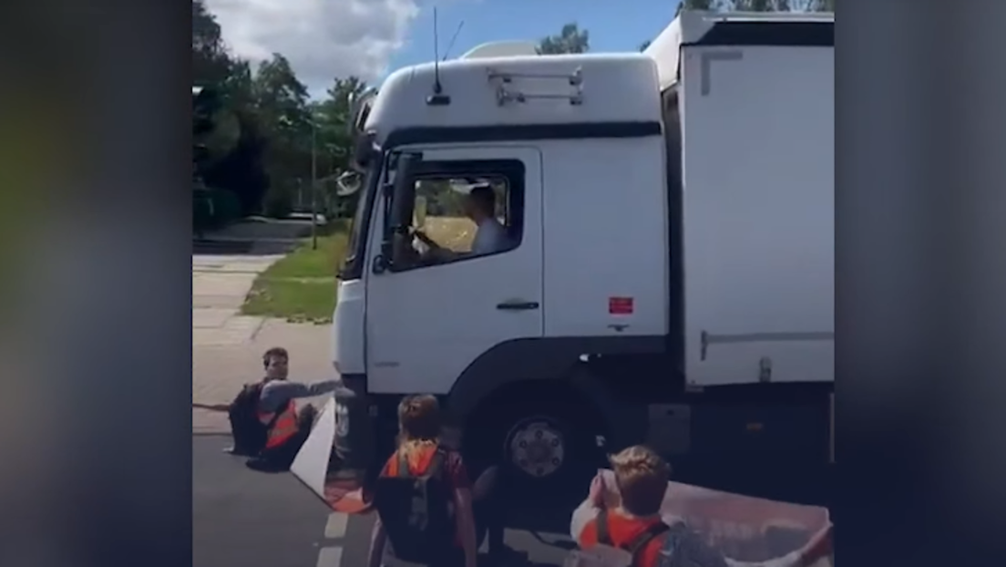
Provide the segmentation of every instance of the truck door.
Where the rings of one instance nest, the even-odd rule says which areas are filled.
[[[388,255],[391,211],[395,211],[395,191],[385,190],[375,212],[369,251],[371,270],[368,276],[366,329],[368,388],[371,393],[447,393],[466,367],[492,347],[511,340],[541,337],[543,333],[542,259],[541,154],[536,148],[508,146],[468,146],[452,148],[406,150],[422,157],[411,164],[403,187],[411,187],[415,204],[412,230],[420,230],[447,252],[417,254],[413,261],[389,266],[381,254]],[[488,254],[471,251],[477,228],[465,215],[465,202],[474,187],[493,189],[496,219],[506,232],[501,244]],[[426,249],[418,239],[407,238],[409,253]]]

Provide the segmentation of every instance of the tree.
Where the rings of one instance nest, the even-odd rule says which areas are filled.
[[[715,11],[722,8],[721,3],[714,0],[681,0],[678,5],[675,16],[676,18],[682,11]]]
[[[265,138],[264,169],[269,181],[269,189],[266,196],[266,213],[281,216],[289,211],[295,191],[310,179],[312,131],[312,124],[308,106],[309,93],[306,86],[300,82],[287,58],[276,52],[270,60],[261,62],[253,79],[252,89],[258,125]]]
[[[564,25],[561,31],[558,35],[549,36],[542,39],[539,44],[538,49],[539,54],[560,54],[585,53],[589,51],[589,34],[587,30],[580,30],[577,24],[574,22]]]
[[[711,11],[762,12],[787,12],[791,11],[834,12],[834,0],[681,0],[678,5],[676,16],[683,11]]]
[[[211,157],[211,153],[207,143],[208,136],[217,127],[214,119],[221,105],[219,94],[214,89],[200,88],[194,88],[192,98],[193,112],[192,116],[193,160],[193,179],[201,180],[201,170],[203,166]]]
[[[193,50],[194,85],[206,87],[218,95],[211,119],[207,120],[206,104],[194,106],[193,126],[212,124],[211,128],[192,141],[201,148],[199,160],[194,160],[194,177],[203,181],[212,195],[220,194],[242,214],[269,213],[282,214],[292,206],[292,196],[298,191],[307,196],[312,174],[312,149],[316,155],[318,177],[330,176],[345,169],[352,141],[346,126],[350,118],[349,95],[362,93],[367,86],[357,78],[336,79],[323,100],[311,100],[306,86],[300,81],[286,57],[277,53],[253,70],[249,62],[231,56],[223,39],[221,27],[202,0],[193,0]]]
[[[278,53],[274,53],[271,59],[260,63],[252,84],[252,91],[260,118],[274,133],[291,132],[297,128],[304,128],[308,123],[307,103],[309,96],[306,85],[300,82],[286,57]]]
[[[789,0],[733,0],[733,11],[758,12],[786,12],[790,11],[790,4]]]
[[[193,85],[206,86],[217,83],[226,76],[230,62],[227,51],[222,39],[221,28],[214,17],[207,9],[203,0],[193,0],[192,13],[192,49]]]
[[[215,133],[218,115],[222,105],[219,93],[215,87],[225,78],[229,64],[229,58],[222,40],[221,29],[215,18],[206,8],[202,0],[193,0],[192,13],[192,47],[193,85],[202,90],[193,89],[193,178],[200,181],[206,163],[212,159],[213,145],[209,138]]]
[[[318,128],[319,145],[323,147],[326,155],[325,166],[322,170],[325,175],[337,174],[347,169],[353,141],[349,131],[349,123],[356,117],[352,116],[351,99],[362,95],[368,88],[365,82],[354,76],[343,79],[335,78],[332,85],[327,91],[327,97],[313,108],[313,112]]]

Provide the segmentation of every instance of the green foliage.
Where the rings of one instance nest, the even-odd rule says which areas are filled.
[[[541,40],[538,47],[539,54],[561,54],[584,53],[589,52],[589,34],[587,30],[580,30],[576,22],[565,24],[559,34],[546,37]]]
[[[213,224],[213,207],[209,193],[206,189],[196,188],[193,191],[193,228],[196,233],[200,233],[205,230],[212,228]]]
[[[224,225],[232,222],[240,218],[242,212],[239,197],[232,191],[221,189],[211,189],[211,199],[213,203],[215,215],[214,216],[215,222],[219,225]]]
[[[231,62],[222,39],[221,28],[212,14],[208,11],[203,0],[194,0],[192,11],[192,61],[194,84],[201,86],[215,83],[226,74]]]
[[[274,185],[268,189],[266,194],[264,206],[264,212],[266,216],[276,218],[283,218],[287,216],[292,212],[293,198],[292,191],[285,187],[278,185]]]
[[[834,12],[834,0],[681,0],[678,5],[677,12],[688,11],[740,12],[784,12],[795,11],[818,12]]]
[[[427,214],[431,216],[463,216],[463,210],[464,194],[451,188],[450,179],[425,179],[417,182],[416,194],[426,199]]]
[[[192,50],[194,84],[217,97],[213,105],[194,102],[193,114],[194,178],[204,180],[207,185],[229,191],[236,197],[241,214],[265,214],[282,216],[291,212],[293,189],[308,183],[313,176],[312,162],[316,163],[316,174],[319,179],[337,176],[348,167],[352,141],[347,133],[346,123],[351,119],[350,96],[364,91],[368,87],[356,77],[335,78],[326,96],[320,100],[311,100],[306,86],[299,80],[286,57],[278,53],[255,68],[247,61],[232,57],[222,39],[221,27],[202,0],[193,0]],[[319,192],[318,204],[342,210],[341,197]]]
[[[193,102],[193,179],[227,193],[228,212],[236,207],[241,215],[264,213],[279,216],[287,215],[295,204],[293,197],[298,187],[317,187],[317,203],[330,212],[350,211],[353,197],[338,196],[330,181],[348,168],[353,145],[346,125],[353,119],[350,99],[367,91],[367,85],[356,77],[334,77],[330,87],[320,100],[312,100],[305,85],[298,79],[288,59],[278,52],[255,68],[247,61],[232,56],[223,40],[221,26],[202,0],[192,0],[192,55],[193,85],[202,87],[212,102]],[[834,10],[834,0],[681,0],[678,10],[743,10],[766,11],[804,10]],[[559,33],[542,39],[537,49],[543,54],[584,53],[590,51],[589,33],[574,22],[564,25]],[[451,193],[436,193],[430,204],[433,209],[454,209]],[[206,215],[196,207],[193,214],[202,221]],[[207,223],[220,221],[213,214]]]
[[[345,256],[348,243],[347,226],[343,223],[333,223],[320,228],[317,249],[311,246],[310,239],[306,239],[296,250],[271,266],[256,279],[242,309],[243,313],[249,315],[277,317],[299,322],[312,321],[318,323],[329,323],[335,306],[337,289],[335,275]]]
[[[793,11],[816,12],[834,12],[834,0],[680,0],[676,9],[675,18],[684,11],[739,12],[786,12]],[[639,48],[641,52],[651,43],[647,39]]]
[[[238,219],[241,215],[241,205],[237,195],[231,191],[213,188],[207,188],[198,182],[193,191],[193,223],[194,229],[197,233],[207,230],[222,227]]]

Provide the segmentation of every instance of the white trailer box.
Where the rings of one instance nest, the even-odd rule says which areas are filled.
[[[675,90],[681,125],[682,222],[686,377],[691,384],[706,386],[752,382],[813,382],[834,380],[834,51],[831,45],[737,45],[735,40],[710,41],[710,30],[725,17],[701,13],[686,13],[661,34],[646,51],[656,60],[663,90]],[[800,25],[816,20],[803,14],[796,16],[730,16],[731,23],[750,21],[755,26],[774,19]]]

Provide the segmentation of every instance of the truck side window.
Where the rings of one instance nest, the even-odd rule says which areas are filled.
[[[424,226],[415,228],[420,229],[441,246],[453,252],[463,254],[471,253],[477,227],[474,221],[467,214],[469,194],[473,189],[489,187],[493,192],[495,209],[494,218],[499,225],[503,227],[505,232],[508,225],[507,196],[509,192],[507,180],[501,177],[477,178],[449,178],[430,177],[416,180],[416,196],[425,199],[426,215]]]
[[[442,167],[430,162],[423,163],[424,171],[416,175],[415,185],[416,197],[412,228],[433,242],[432,246],[417,237],[413,243],[417,254],[405,269],[441,264],[510,251],[519,246],[522,237],[524,192],[523,163],[500,160],[494,163],[500,167],[466,167],[464,162],[443,162]],[[491,208],[491,214],[486,216],[487,208]]]

